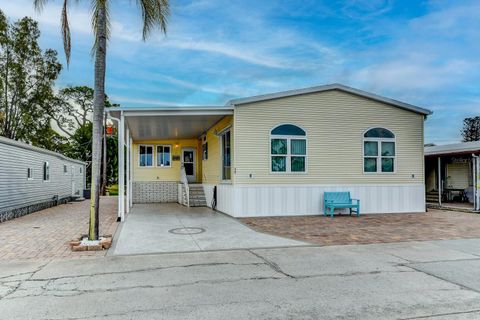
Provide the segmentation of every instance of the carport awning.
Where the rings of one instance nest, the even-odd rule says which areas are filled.
[[[118,108],[107,110],[108,114],[115,118],[120,118],[123,113],[126,125],[129,129],[133,140],[142,140],[181,139],[196,138],[200,136],[225,116],[233,114],[233,107],[168,107],[143,109],[135,108]]]
[[[454,144],[443,145],[433,146],[429,146],[425,147],[424,152],[425,156],[428,157],[436,156],[453,155],[471,154],[473,153],[477,154],[480,153],[480,141],[474,141],[472,142],[466,142]]]

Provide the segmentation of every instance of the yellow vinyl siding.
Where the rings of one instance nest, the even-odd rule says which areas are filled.
[[[246,104],[235,107],[235,167],[236,171],[235,182],[241,184],[280,184],[285,183],[308,184],[372,184],[387,183],[391,184],[424,183],[423,148],[423,133],[424,117],[419,114],[345,92],[335,90],[302,95]],[[270,173],[270,132],[272,128],[284,123],[289,123],[302,127],[307,133],[307,173]],[[363,174],[363,133],[370,127],[384,127],[394,132],[396,136],[396,172],[384,174]]]
[[[197,175],[197,182],[201,182],[201,156],[198,160],[198,155],[200,152],[198,149],[198,139],[193,139],[174,140],[137,141],[133,143],[133,181],[180,181],[180,176],[181,160],[173,161],[173,157],[177,156],[181,158],[181,152],[182,148],[195,148],[197,153],[196,169]],[[156,164],[157,159],[156,156],[156,145],[170,145],[172,152],[171,167],[157,167]],[[154,151],[153,167],[139,167],[139,145],[153,145]]]
[[[206,137],[208,144],[208,159],[202,161],[202,182],[208,184],[217,184],[221,182],[222,163],[221,158],[221,138],[217,134],[221,132],[227,127],[232,126],[233,120],[233,116],[226,116],[211,128],[207,132]],[[233,181],[233,173],[234,163],[233,159],[234,151],[233,145],[234,139],[233,133],[233,128],[231,128],[231,156],[232,178]]]

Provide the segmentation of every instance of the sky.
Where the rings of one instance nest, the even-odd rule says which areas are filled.
[[[224,105],[229,99],[332,83],[340,83],[429,109],[434,112],[426,121],[425,142],[440,144],[460,142],[462,122],[465,117],[480,115],[480,0],[431,0],[427,1],[415,0],[244,0],[240,1],[218,0],[171,0],[171,13],[166,36],[156,30],[144,43],[141,36],[142,28],[140,12],[134,0],[111,0],[111,13],[112,33],[108,47],[106,89],[111,101],[129,107],[147,107],[181,105]],[[55,48],[65,66],[56,84],[57,88],[79,85],[93,86],[93,61],[91,57],[92,36],[89,0],[72,1],[69,9],[72,37],[72,52],[70,66],[66,67],[60,30],[61,1],[51,0],[40,14],[33,9],[33,0],[0,0],[0,9],[13,21],[28,15],[39,21],[42,49]]]

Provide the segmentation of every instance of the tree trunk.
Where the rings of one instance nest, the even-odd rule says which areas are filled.
[[[89,235],[89,240],[98,240],[99,236],[99,213],[101,185],[100,186],[101,170],[102,138],[105,97],[105,83],[106,61],[106,9],[103,5],[98,10],[97,23],[98,21],[96,38],[94,77],[95,77],[94,84],[93,128],[92,141],[92,178],[90,214]]]

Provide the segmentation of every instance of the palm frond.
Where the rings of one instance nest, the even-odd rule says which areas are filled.
[[[170,16],[169,0],[137,0],[137,3],[141,10],[142,17],[143,23],[143,28],[142,37],[144,41],[153,30],[156,27],[160,28],[161,31],[165,34],[167,30],[167,25],[169,14]]]
[[[41,12],[43,9],[45,5],[48,1],[49,0],[34,0],[34,7],[36,11],[37,9],[37,12]]]
[[[67,66],[69,65],[71,53],[71,35],[69,25],[68,14],[67,10],[68,4],[68,0],[64,0],[61,16],[61,20],[62,36],[63,40],[64,50],[66,57],[67,62]]]

